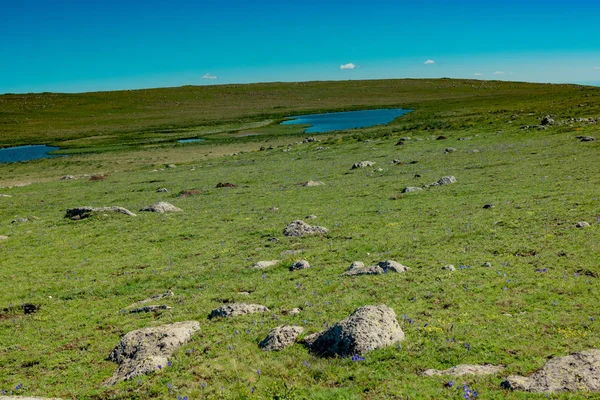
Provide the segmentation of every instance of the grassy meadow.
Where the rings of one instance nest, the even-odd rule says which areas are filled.
[[[486,399],[543,399],[547,395],[505,391],[499,384],[508,375],[533,373],[549,358],[600,346],[600,229],[599,125],[568,120],[600,116],[600,87],[441,79],[229,85],[78,94],[0,95],[0,146],[44,143],[60,146],[70,156],[0,165],[0,195],[0,223],[0,266],[3,288],[0,292],[0,390],[26,395],[75,399],[212,399],[418,399],[463,398],[463,382]],[[320,331],[345,317],[361,305],[385,304],[394,309],[406,338],[400,345],[369,352],[363,360],[317,358],[299,343],[279,352],[263,352],[257,345],[274,326],[303,325],[304,335]],[[172,364],[159,372],[107,387],[101,385],[118,367],[106,358],[125,332],[185,320],[199,320],[202,329],[171,358]],[[303,143],[302,128],[276,126],[286,116],[305,113],[398,106],[415,110],[384,126],[314,135],[318,142]],[[505,365],[504,373],[480,377],[422,377],[418,374],[428,368],[445,369],[463,363]],[[354,260],[371,265],[391,258],[413,269],[405,274],[339,277]],[[270,313],[209,320],[210,311],[226,302],[244,302],[266,305]],[[288,222],[316,214],[317,218],[305,221],[331,229],[326,236],[291,238],[281,234]],[[135,314],[122,312],[129,304],[171,289],[176,294],[164,302],[173,310]],[[107,214],[76,221],[64,218],[66,208],[89,206],[123,206],[138,215]],[[161,199],[182,208],[184,213],[158,214],[137,211]],[[429,184],[448,174],[456,177],[458,183],[402,194],[403,187]],[[538,123],[548,113],[558,122],[547,129],[520,129]],[[262,270],[248,269],[255,261],[281,259],[280,265]],[[298,259],[308,260],[313,268],[292,272],[287,268]],[[376,161],[375,168],[350,170],[354,161]],[[549,395],[553,398],[598,398],[592,393]],[[178,138],[204,137],[202,143],[178,144]],[[37,312],[24,315],[21,304],[35,304]],[[301,187],[307,179],[325,182],[321,187]],[[596,136],[596,142],[579,142],[577,135]],[[284,316],[285,309],[302,308],[298,316]],[[215,188],[218,182],[235,183],[236,188]],[[92,174],[106,174],[105,180],[89,181]],[[589,228],[575,228],[578,221],[590,222]],[[441,270],[445,264],[454,264],[456,272]],[[197,190],[195,195],[178,197],[185,191]],[[68,173],[75,180],[59,180]]]

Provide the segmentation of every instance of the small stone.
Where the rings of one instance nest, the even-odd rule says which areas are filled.
[[[225,182],[224,183],[220,182],[218,184],[217,182],[216,188],[234,188],[238,186],[234,184],[233,183]]]
[[[1,235],[0,236],[0,240],[5,240],[9,239],[9,236]]]
[[[72,180],[76,178],[72,175],[66,175],[62,177],[61,176],[61,180]]]
[[[13,197],[10,195],[4,194],[0,194],[0,197],[7,198]]]
[[[324,148],[326,147],[321,146],[318,147],[314,150],[319,151],[326,149]]]
[[[445,153],[452,153],[457,151],[457,149],[455,148],[449,147],[445,149]]]
[[[547,115],[541,119],[541,125],[545,126],[548,125],[553,125],[555,122],[552,115]]]
[[[362,162],[357,162],[352,165],[351,169],[355,169],[362,168],[371,167],[375,165],[377,163],[370,161],[360,161]]]
[[[289,268],[290,271],[294,271],[304,269],[311,268],[310,264],[305,260],[301,260],[296,262]]]
[[[420,174],[416,174],[415,173],[414,178],[421,178],[421,175]]]
[[[436,140],[445,140],[448,138],[445,136],[441,135],[437,137]]]
[[[267,312],[271,311],[266,307],[261,305],[254,304],[238,303],[229,303],[231,304],[226,304],[216,309],[212,310],[209,316],[210,319],[217,317],[231,317],[249,314]]]
[[[441,178],[436,182],[439,185],[453,184],[457,182],[456,178],[453,176],[445,176]]]
[[[167,163],[166,168],[173,169],[171,168],[176,168],[176,165],[174,164],[168,164]]]
[[[299,335],[303,332],[304,328],[297,326],[279,326],[270,331],[266,338],[262,340],[259,344],[260,348],[266,351],[278,351],[283,349],[294,343]]]
[[[399,141],[394,145],[398,146],[401,146],[405,144],[404,141],[401,140]]]
[[[419,187],[405,187],[402,191],[402,193],[409,193],[418,191],[422,191],[423,189]]]
[[[585,136],[581,135],[576,137],[578,140],[579,138],[581,142],[590,142],[595,140],[595,138],[590,136]]]
[[[445,370],[441,370],[429,369],[421,373],[422,376],[428,376],[449,375],[454,376],[477,375],[479,376],[496,374],[502,371],[505,368],[502,366],[495,366],[490,364],[482,365],[478,365],[462,364]]]
[[[449,264],[444,266],[443,265],[442,270],[452,271],[456,271],[456,267],[455,269],[454,265]]]
[[[315,215],[308,215],[304,218],[307,219],[315,219],[318,217]]]
[[[488,204],[490,203],[486,204],[482,207],[485,209],[490,209],[496,207],[492,204]]]
[[[139,211],[148,212],[166,213],[169,212],[182,212],[183,210],[169,203],[165,202],[158,202],[148,206],[144,207]]]
[[[303,141],[303,143],[307,143],[316,142],[317,140],[316,138],[312,137],[306,137]]]
[[[14,224],[19,223],[24,223],[29,222],[29,219],[25,217],[21,217],[23,218],[17,218],[10,223]]]
[[[156,192],[161,193],[168,193],[168,189],[166,188],[160,188],[156,190]]]
[[[482,267],[484,267],[488,268],[492,267],[492,264],[489,262],[484,262],[482,265]]]
[[[314,187],[324,185],[324,183],[320,181],[314,181],[311,180],[301,183],[301,186],[306,187]]]
[[[288,311],[284,311],[283,313],[284,315],[295,316],[299,315],[301,313],[301,309],[298,308],[294,308]]]
[[[383,274],[384,270],[379,266],[365,266],[363,262],[358,261],[354,261],[350,266],[347,271],[340,276],[346,276],[369,275],[376,275]]]
[[[260,261],[250,266],[250,268],[257,269],[262,269],[277,265],[280,261],[281,260],[271,260],[269,261]]]
[[[585,228],[590,226],[590,224],[588,222],[584,221],[580,221],[575,224],[575,227],[580,228]]]
[[[411,269],[395,261],[391,260],[384,260],[386,261],[382,261],[377,264],[379,267],[383,269],[384,273],[391,272],[399,273],[403,273],[408,271]]]

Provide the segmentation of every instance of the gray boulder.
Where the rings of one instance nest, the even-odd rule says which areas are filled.
[[[457,151],[457,149],[455,148],[449,147],[445,149],[445,153],[452,153]]]
[[[585,228],[590,226],[590,224],[588,222],[584,221],[580,221],[575,224],[575,227],[580,228]]]
[[[528,377],[518,376],[510,376],[501,384],[505,388],[529,392],[542,392],[546,393],[565,392],[590,391],[595,392],[600,390],[600,350],[594,349],[574,353],[568,356],[549,359],[542,368]]]
[[[122,207],[115,206],[109,207],[100,207],[98,208],[86,206],[87,207],[80,207],[68,209],[66,211],[65,218],[69,218],[75,220],[84,219],[96,214],[103,213],[119,213],[135,217],[137,215]]]
[[[61,180],[72,180],[76,178],[72,175],[66,175],[62,177],[61,176]]]
[[[266,312],[270,311],[267,307],[260,305],[255,304],[237,303],[229,303],[231,304],[226,304],[218,308],[211,311],[209,318],[222,317],[231,317],[249,314],[262,312]]]
[[[358,261],[354,261],[350,266],[347,271],[342,274],[342,276],[346,276],[369,275],[374,275],[383,274],[384,272],[383,268],[376,266],[365,266],[363,262]]]
[[[580,135],[581,136],[576,136],[577,139],[580,139],[581,142],[590,142],[595,140],[595,138],[590,136],[586,136]]]
[[[259,343],[259,347],[266,351],[277,351],[281,350],[295,342],[298,335],[302,333],[304,329],[299,326],[279,326],[270,331],[266,338]]]
[[[443,265],[442,270],[452,271],[456,271],[456,267],[455,269],[454,265],[449,264],[444,266]]]
[[[277,265],[280,261],[281,260],[271,260],[269,261],[260,261],[250,266],[250,268],[257,269],[262,269]]]
[[[314,354],[326,357],[347,357],[355,355],[361,355],[373,350],[389,346],[404,339],[404,334],[399,325],[394,310],[384,305],[364,306],[354,311],[351,315],[324,331],[305,337],[304,342]]]
[[[311,180],[301,183],[301,186],[306,187],[314,187],[324,185],[324,183],[320,181],[314,181]]]
[[[166,188],[160,188],[156,190],[156,192],[161,193],[168,193],[168,189]]]
[[[317,226],[311,226],[305,222],[301,220],[297,220],[292,222],[284,229],[283,234],[286,236],[292,236],[299,237],[311,235],[326,234],[328,231],[328,229],[323,227]]]
[[[453,176],[445,176],[441,178],[436,182],[438,186],[439,185],[453,184],[457,182],[456,178]]]
[[[165,202],[158,202],[151,205],[145,207],[140,210],[140,211],[147,212],[168,213],[166,212],[182,212],[183,210],[169,203]]]
[[[421,373],[422,376],[430,376],[449,375],[453,376],[476,375],[490,375],[495,374],[500,372],[505,368],[502,366],[495,366],[490,364],[480,365],[461,364],[451,368],[445,370],[441,370],[429,369]]]
[[[369,161],[360,161],[362,162],[357,162],[352,165],[351,169],[355,169],[362,168],[371,167],[375,165],[375,162]]]
[[[291,266],[289,267],[290,271],[302,270],[303,269],[311,268],[310,264],[305,260],[301,260],[296,262]]]
[[[123,337],[120,342],[112,351],[109,356],[109,360],[119,363],[119,367],[112,377],[104,382],[105,386],[114,385],[120,381],[127,380],[140,375],[159,371],[168,365],[168,358],[182,345],[188,342],[194,333],[200,329],[198,321],[185,321],[156,327],[144,328],[130,332]]]
[[[377,264],[380,268],[382,268],[385,273],[390,272],[401,273],[406,272],[410,270],[410,268],[403,265],[395,261],[391,260],[384,260],[386,261],[382,261]]]
[[[402,193],[409,193],[413,192],[422,191],[423,189],[419,187],[405,187],[402,191]]]
[[[541,121],[541,125],[545,126],[548,125],[554,125],[555,123],[555,121],[552,115],[547,115],[543,117]]]

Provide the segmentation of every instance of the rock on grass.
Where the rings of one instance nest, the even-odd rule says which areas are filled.
[[[308,261],[304,260],[301,260],[294,263],[294,264],[290,266],[289,270],[292,271],[311,268],[311,267]]]
[[[165,202],[158,202],[151,205],[145,207],[140,210],[140,211],[147,212],[168,213],[166,212],[182,212],[183,210],[169,203]]]
[[[230,303],[232,304],[227,304],[220,307],[211,311],[209,318],[222,317],[231,317],[262,312],[267,312],[270,310],[268,308],[262,305],[255,304],[237,303]]]
[[[542,392],[546,393],[588,391],[600,391],[600,350],[594,349],[574,353],[568,356],[550,359],[542,368],[528,377],[518,376],[509,376],[502,384],[503,387],[509,389],[530,392]]]
[[[84,219],[89,217],[95,214],[102,213],[119,213],[135,217],[137,215],[122,207],[115,206],[109,207],[102,207],[96,208],[87,206],[85,207],[79,207],[68,209],[66,211],[65,218],[69,218],[75,220]]]
[[[340,321],[325,331],[304,337],[304,341],[312,353],[325,357],[349,357],[355,355],[361,355],[373,350],[389,346],[403,340],[405,336],[398,323],[394,310],[384,305],[369,305],[358,308],[348,317]]]
[[[271,260],[267,261],[260,261],[250,266],[250,268],[257,269],[262,269],[277,265],[278,264],[280,263],[280,260]]]
[[[317,226],[311,226],[305,222],[301,220],[296,220],[292,222],[284,229],[283,234],[286,236],[291,236],[300,237],[304,236],[325,234],[328,233],[328,229],[323,227]]]
[[[105,386],[113,385],[121,381],[130,379],[137,376],[153,372],[157,372],[168,366],[168,358],[182,345],[189,341],[193,334],[201,328],[197,321],[186,321],[156,327],[144,328],[127,333],[109,355],[109,360],[119,363],[119,367],[112,377],[104,382]]]
[[[298,335],[302,333],[304,329],[299,326],[279,326],[270,331],[266,338],[259,343],[259,347],[266,351],[277,351],[281,350],[295,342]]]
[[[451,368],[444,370],[428,369],[421,373],[422,376],[427,376],[448,375],[453,376],[476,375],[488,375],[495,374],[502,371],[505,368],[502,366],[495,366],[490,364],[480,365],[461,364]]]
[[[377,163],[370,161],[360,161],[362,162],[357,162],[352,165],[351,169],[355,169],[362,168],[371,167],[375,165]]]
[[[342,274],[342,276],[370,275],[374,275],[383,274],[384,270],[378,266],[365,266],[363,262],[358,261],[354,261],[350,266],[347,271]]]

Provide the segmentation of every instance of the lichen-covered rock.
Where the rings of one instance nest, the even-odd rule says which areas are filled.
[[[150,212],[164,213],[171,212],[182,212],[183,210],[169,203],[165,202],[158,202],[151,205],[144,207],[139,211]]]
[[[238,303],[229,303],[231,304],[226,304],[218,308],[211,311],[209,318],[222,317],[230,317],[243,315],[262,312],[267,312],[270,310],[266,307],[261,305],[254,304]]]
[[[259,347],[266,351],[277,351],[281,350],[295,342],[298,335],[302,333],[304,329],[299,326],[279,326],[270,331],[266,338],[259,343]]]
[[[376,266],[365,266],[363,262],[358,261],[354,261],[350,266],[347,271],[342,274],[342,276],[346,276],[369,275],[374,275],[383,274],[384,272],[383,268]]]
[[[575,227],[580,228],[585,228],[590,226],[590,224],[588,222],[584,221],[580,221],[575,224]]]
[[[531,392],[543,392],[547,393],[562,392],[593,391],[592,392],[600,391],[600,350],[594,349],[574,353],[568,356],[550,359],[542,368],[528,377],[518,376],[509,376],[502,384],[503,388]]]
[[[311,226],[305,222],[301,220],[297,220],[292,222],[284,229],[283,234],[286,236],[291,236],[300,237],[304,236],[313,235],[326,234],[328,231],[328,229],[323,227],[317,226]]]
[[[351,315],[322,332],[305,337],[304,342],[314,354],[326,357],[346,357],[365,354],[370,351],[391,345],[404,339],[404,334],[399,325],[394,310],[384,305],[364,306],[354,311]]]
[[[260,261],[250,266],[250,268],[257,269],[262,269],[277,265],[278,264],[280,263],[280,260],[271,260],[267,261]]]
[[[360,161],[362,162],[357,162],[352,165],[351,169],[355,169],[362,168],[371,167],[375,165],[377,163],[370,161]]]
[[[310,264],[305,260],[301,260],[296,262],[291,266],[289,267],[290,271],[294,271],[304,269],[311,268]]]
[[[105,381],[104,385],[113,385],[123,380],[127,380],[140,375],[159,371],[168,364],[168,358],[182,345],[189,341],[193,334],[201,328],[197,321],[186,321],[156,327],[144,328],[127,333],[109,355],[109,360],[119,363],[119,367],[112,377]]]
[[[456,271],[456,269],[453,264],[449,264],[444,266],[443,265],[442,270],[452,271]]]
[[[421,373],[422,376],[428,376],[449,375],[453,376],[476,375],[488,375],[495,374],[500,372],[505,368],[502,366],[497,366],[489,364],[479,365],[462,364],[445,370],[441,370],[429,369]]]
[[[413,192],[422,191],[423,189],[419,187],[405,187],[402,191],[402,193],[409,193]]]
[[[95,214],[102,213],[119,213],[135,217],[137,215],[124,208],[116,206],[94,208],[96,207],[85,206],[87,207],[79,207],[68,209],[66,211],[65,218],[69,218],[75,220],[84,219],[89,217]]]
[[[410,270],[410,268],[403,265],[395,261],[391,260],[384,260],[386,261],[382,261],[377,264],[379,267],[383,269],[384,273],[390,272],[401,273],[406,272]]]
[[[457,182],[456,178],[453,176],[445,176],[441,178],[436,182],[439,185],[453,184]]]

